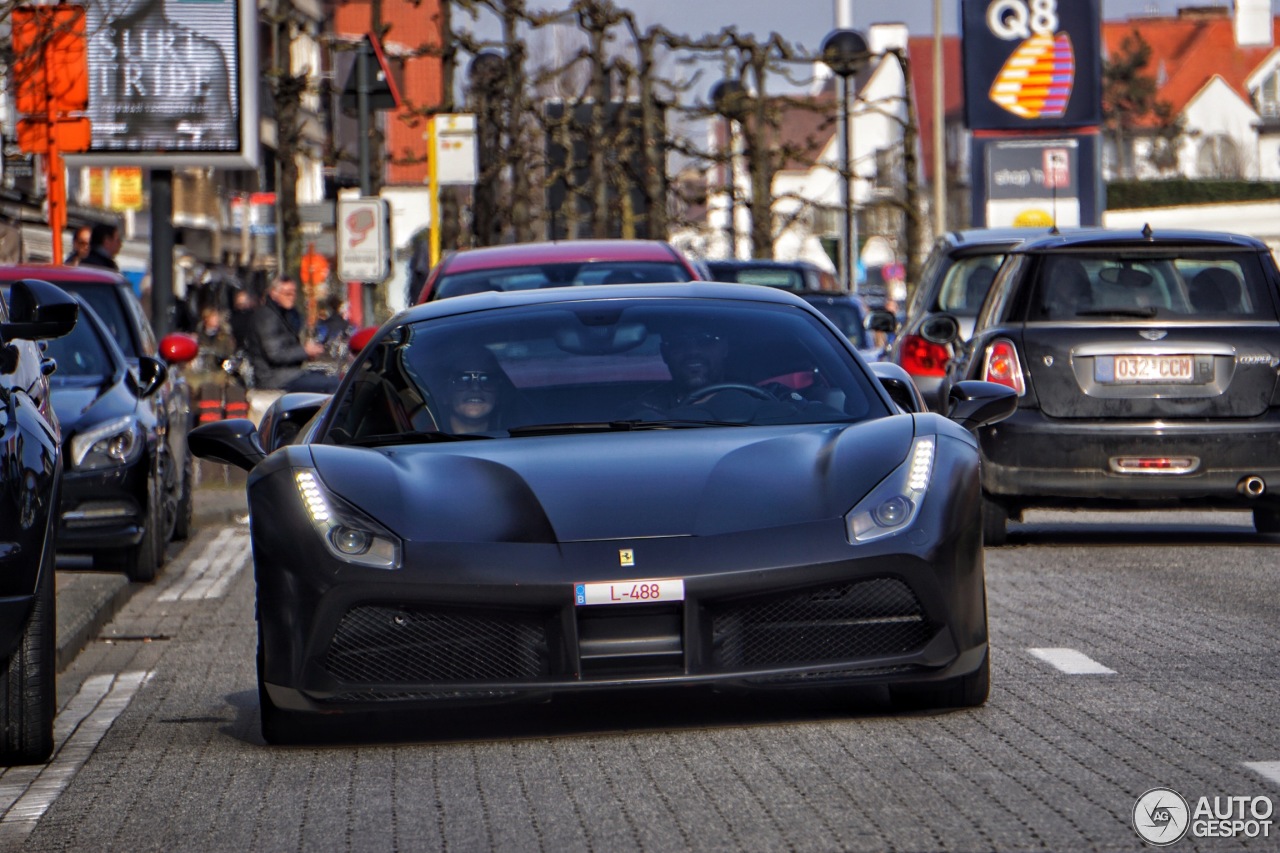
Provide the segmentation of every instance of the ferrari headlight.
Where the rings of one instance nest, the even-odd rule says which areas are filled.
[[[130,416],[123,416],[103,423],[75,435],[70,442],[71,467],[80,470],[91,470],[125,465],[136,459],[141,452],[144,443],[142,431],[136,419]]]
[[[930,481],[935,451],[935,437],[927,436],[916,439],[906,462],[889,475],[846,515],[847,534],[850,542],[865,542],[897,533],[909,527],[916,517]]]
[[[299,469],[295,474],[295,481],[309,519],[330,553],[342,560],[373,568],[396,569],[401,565],[400,539],[355,508],[328,492],[312,471]]]

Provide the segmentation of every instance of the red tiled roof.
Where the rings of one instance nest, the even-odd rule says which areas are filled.
[[[1247,102],[1251,100],[1245,85],[1247,79],[1280,43],[1280,18],[1273,19],[1272,45],[1238,47],[1235,42],[1234,23],[1229,14],[1199,16],[1143,17],[1120,21],[1103,21],[1102,36],[1104,55],[1113,57],[1119,54],[1125,38],[1137,32],[1151,48],[1151,58],[1145,68],[1161,82],[1156,96],[1171,105],[1175,115],[1181,113],[1195,96],[1216,76]],[[1149,117],[1145,123],[1154,123],[1154,117]]]

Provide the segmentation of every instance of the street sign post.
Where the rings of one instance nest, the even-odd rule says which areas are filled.
[[[362,282],[379,283],[385,280],[389,273],[390,241],[387,202],[381,198],[363,196],[339,198],[337,205],[337,271],[339,279],[348,283]]]

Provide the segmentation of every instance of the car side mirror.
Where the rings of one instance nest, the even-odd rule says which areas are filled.
[[[909,373],[896,363],[880,361],[869,364],[873,373],[892,399],[905,413],[921,413],[928,410],[927,405]]]
[[[304,425],[331,399],[331,395],[305,392],[285,393],[270,405],[259,423],[258,438],[264,453],[268,454],[293,441]]]
[[[145,398],[154,394],[161,388],[168,377],[168,367],[159,359],[147,356],[140,356],[135,376],[134,371],[129,371],[130,381],[139,397]]]
[[[348,351],[353,356],[358,355],[369,343],[377,331],[377,327],[365,327],[355,332],[350,338],[348,342]]]
[[[185,364],[195,359],[199,350],[198,340],[192,335],[181,333],[172,333],[162,338],[159,344],[159,352],[167,364]]]
[[[947,417],[969,430],[974,431],[981,427],[990,425],[1008,418],[1017,409],[1017,393],[1009,387],[995,383],[976,380],[965,380],[956,383],[949,391]]]
[[[895,333],[898,325],[896,316],[891,312],[880,310],[870,311],[864,323],[864,327],[870,331],[891,334]]]
[[[266,456],[259,442],[257,427],[247,417],[217,421],[197,426],[188,433],[188,445],[193,455],[203,459],[232,465],[249,471]]]
[[[960,327],[959,322],[953,315],[943,313],[934,315],[922,322],[920,329],[920,335],[927,341],[944,346],[956,342],[960,336]]]
[[[78,317],[79,305],[71,295],[51,283],[35,279],[23,279],[14,282],[10,287],[9,298],[9,322],[0,324],[0,340],[7,341],[17,338],[36,340],[62,337],[73,329]]]

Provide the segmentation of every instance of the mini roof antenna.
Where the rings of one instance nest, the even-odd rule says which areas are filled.
[[[1146,239],[1151,240],[1153,236],[1153,230],[1149,223],[1145,223],[1141,232],[1142,236]]]

